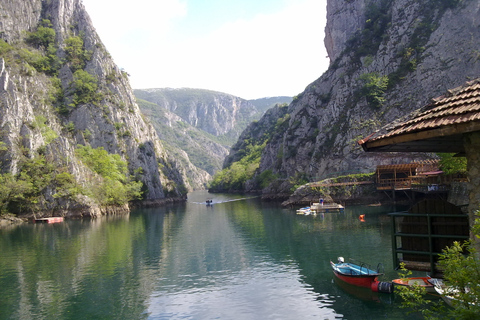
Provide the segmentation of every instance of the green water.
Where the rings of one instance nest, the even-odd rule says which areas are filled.
[[[394,294],[373,293],[369,290],[358,289],[335,281],[328,262],[340,256],[356,258],[375,265],[380,262],[384,264],[386,273],[385,280],[393,279],[398,274],[393,270],[390,237],[390,222],[386,214],[399,208],[390,207],[347,207],[344,213],[329,213],[318,217],[296,215],[294,209],[284,209],[277,205],[230,195],[209,195],[204,192],[190,194],[188,203],[159,208],[136,210],[128,216],[86,220],[72,220],[56,224],[29,224],[0,230],[0,319],[412,319],[400,305]],[[204,203],[207,197],[213,197],[214,205],[208,208]],[[359,214],[366,214],[365,223],[358,219]]]

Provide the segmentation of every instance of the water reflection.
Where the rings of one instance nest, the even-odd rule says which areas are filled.
[[[368,292],[366,296],[336,283],[329,265],[329,260],[341,256],[363,259],[370,263],[384,262],[388,277],[396,275],[391,264],[390,225],[384,218],[388,208],[348,208],[342,213],[328,213],[322,216],[308,217],[296,215],[295,211],[241,196],[197,194],[189,195],[189,203],[160,208],[137,210],[128,216],[88,220],[68,221],[61,224],[31,224],[9,229],[0,229],[0,287],[2,291],[0,302],[0,319],[179,319],[252,319],[269,318],[282,319],[339,319],[377,319],[386,317],[404,320],[404,313],[389,295]],[[206,197],[213,197],[213,206],[205,206]],[[365,222],[358,221],[359,214],[366,214]]]

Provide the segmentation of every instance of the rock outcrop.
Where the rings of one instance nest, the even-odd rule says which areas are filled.
[[[80,161],[75,151],[77,145],[88,145],[94,148],[102,147],[111,154],[117,154],[128,163],[128,171],[143,183],[144,197],[148,200],[182,199],[191,186],[185,174],[189,169],[168,154],[158,137],[152,125],[146,122],[137,105],[129,83],[127,73],[117,67],[99,38],[81,0],[54,0],[48,1],[36,0],[14,1],[0,0],[2,19],[0,23],[1,52],[0,65],[0,137],[6,150],[1,151],[0,160],[2,172],[15,174],[19,173],[19,165],[24,158],[32,158],[37,154],[43,154],[48,162],[55,164],[56,170],[72,174],[77,184],[84,185],[92,182],[92,177],[96,175]],[[59,210],[66,214],[77,212],[88,215],[97,212],[96,205],[87,197],[66,198],[55,194],[54,187],[46,187],[38,210],[53,212]]]
[[[388,0],[328,0],[325,44],[331,61],[330,67],[320,78],[309,85],[289,106],[290,121],[284,133],[269,140],[263,152],[259,171],[271,170],[283,178],[291,177],[300,172],[308,176],[310,181],[317,181],[327,177],[352,173],[374,172],[376,165],[408,162],[432,156],[423,154],[376,154],[363,152],[357,142],[392,121],[417,109],[444,92],[480,75],[480,55],[477,40],[480,36],[480,5],[478,1]]]

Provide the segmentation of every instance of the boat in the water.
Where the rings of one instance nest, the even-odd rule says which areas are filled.
[[[312,211],[310,207],[304,207],[302,208],[301,208],[296,211],[298,215],[299,214],[308,215],[312,214]]]
[[[454,301],[462,302],[471,306],[475,306],[475,307],[479,305],[478,300],[470,301],[465,301],[466,294],[467,296],[471,289],[468,287],[459,288],[457,287],[444,285],[443,283],[440,285],[434,285],[435,292],[439,294],[446,304],[452,307],[455,307]]]
[[[64,221],[64,217],[48,217],[44,218],[38,218],[33,220],[37,223],[49,223],[47,224],[63,222]]]
[[[296,210],[297,214],[301,214],[310,215],[310,214],[315,215],[319,213],[334,212],[340,212],[344,210],[344,208],[342,205],[335,203],[326,203],[320,202],[322,203],[316,203],[310,204],[312,205],[308,207],[304,207]]]
[[[336,277],[343,281],[353,285],[368,288],[376,292],[393,293],[393,285],[389,282],[381,282],[377,278],[385,273],[379,271],[381,264],[378,265],[377,270],[373,270],[371,267],[364,263],[358,262],[345,262],[343,257],[339,257],[337,263],[330,261],[331,266]]]
[[[401,278],[392,280],[394,287],[397,286],[406,286],[408,287],[413,286],[417,286],[425,288],[426,292],[429,293],[435,293],[435,287],[434,285],[436,278],[426,277],[410,277],[408,278]]]
[[[446,304],[447,304],[451,307],[453,307],[453,300],[456,300],[455,295],[458,294],[458,290],[455,290],[449,289],[444,286],[434,286],[434,290],[439,294]]]

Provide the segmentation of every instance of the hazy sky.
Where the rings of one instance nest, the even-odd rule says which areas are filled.
[[[175,88],[183,87],[207,89],[228,93],[247,99],[285,95],[293,96],[302,92],[306,86],[321,76],[328,66],[327,54],[323,43],[326,18],[326,0],[97,0],[82,0],[98,33],[117,65],[129,73],[132,87],[137,89],[170,87]]]

